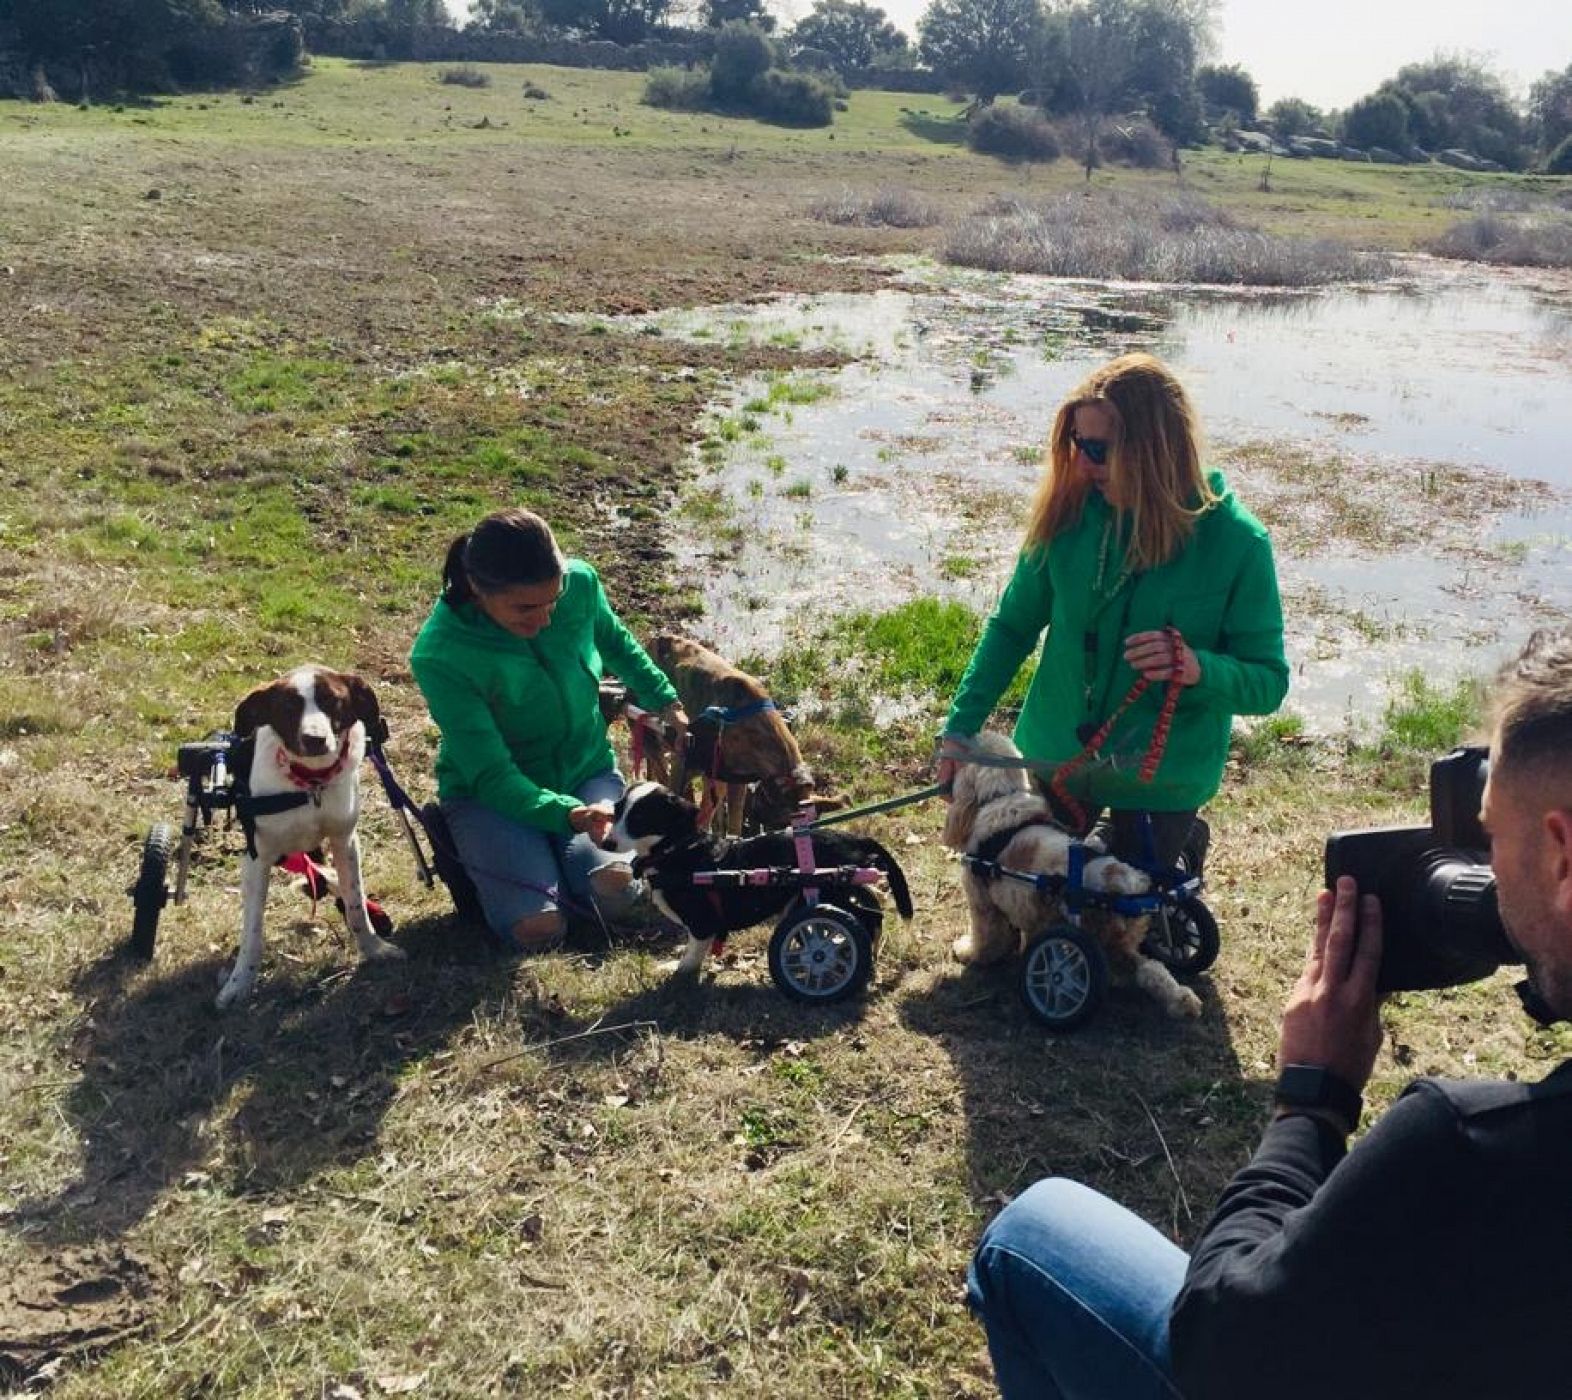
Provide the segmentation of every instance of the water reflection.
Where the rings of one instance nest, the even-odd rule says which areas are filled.
[[[1113,285],[915,268],[908,288],[867,295],[784,299],[762,308],[713,308],[657,318],[663,333],[838,347],[864,358],[827,376],[835,396],[765,418],[706,471],[701,490],[729,498],[745,524],[717,548],[693,530],[687,562],[704,587],[707,632],[727,652],[764,653],[817,624],[807,611],[888,606],[919,593],[945,592],[986,610],[1007,574],[1051,411],[1091,368],[1113,354],[1144,348],[1172,362],[1195,396],[1213,451],[1247,501],[1269,499],[1294,461],[1338,464],[1334,478],[1369,511],[1396,512],[1415,543],[1395,553],[1353,540],[1301,536],[1285,521],[1278,540],[1296,678],[1291,704],[1321,727],[1380,709],[1383,676],[1419,664],[1441,679],[1515,645],[1527,628],[1572,611],[1572,277],[1524,279],[1417,259],[1390,285],[1298,293]],[[1427,466],[1481,471],[1478,511],[1452,509],[1444,523],[1430,519]],[[1491,486],[1492,474],[1550,484],[1535,501]],[[761,391],[743,385],[738,404]]]

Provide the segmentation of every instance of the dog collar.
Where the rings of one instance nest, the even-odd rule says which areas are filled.
[[[334,762],[328,768],[315,768],[300,763],[282,745],[276,752],[277,765],[287,779],[296,787],[305,790],[321,788],[334,779],[347,766],[351,739],[350,731],[346,731],[342,739],[340,749]]]

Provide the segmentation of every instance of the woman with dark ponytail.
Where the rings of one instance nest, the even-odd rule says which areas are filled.
[[[598,703],[599,682],[608,670],[627,684],[635,701],[685,731],[688,721],[669,682],[615,614],[591,565],[564,558],[546,521],[529,511],[515,508],[497,512],[451,543],[444,561],[441,596],[414,642],[410,665],[441,735],[437,767],[439,797],[459,858],[472,878],[491,929],[527,953],[559,943],[566,923],[550,891],[564,885],[571,896],[595,899],[611,913],[630,901],[631,873],[625,859],[599,851],[624,784]]]

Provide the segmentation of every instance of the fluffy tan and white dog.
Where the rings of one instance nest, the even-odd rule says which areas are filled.
[[[945,845],[973,856],[999,836],[1012,832],[1003,847],[989,854],[999,865],[1025,873],[1066,874],[1071,836],[1055,822],[1047,801],[1031,788],[1026,769],[963,762],[958,765],[942,835]],[[963,864],[962,882],[970,917],[970,931],[954,942],[953,953],[961,962],[982,965],[1020,954],[1027,938],[1065,916],[1058,902],[1023,882],[1002,878],[988,880]],[[1178,983],[1167,966],[1139,951],[1149,920],[1086,909],[1082,922],[1100,940],[1114,978],[1133,982],[1176,1018],[1200,1016],[1202,1004],[1194,992]],[[1111,856],[1101,855],[1086,862],[1083,878],[1089,889],[1120,894],[1140,894],[1151,888],[1148,876]],[[984,733],[973,742],[980,754],[1001,759],[1020,759],[1019,750],[1004,735]]]

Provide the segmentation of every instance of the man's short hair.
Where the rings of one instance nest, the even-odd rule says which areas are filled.
[[[1572,773],[1572,629],[1540,629],[1529,638],[1518,658],[1503,668],[1494,691],[1494,735],[1491,759],[1492,771]]]

